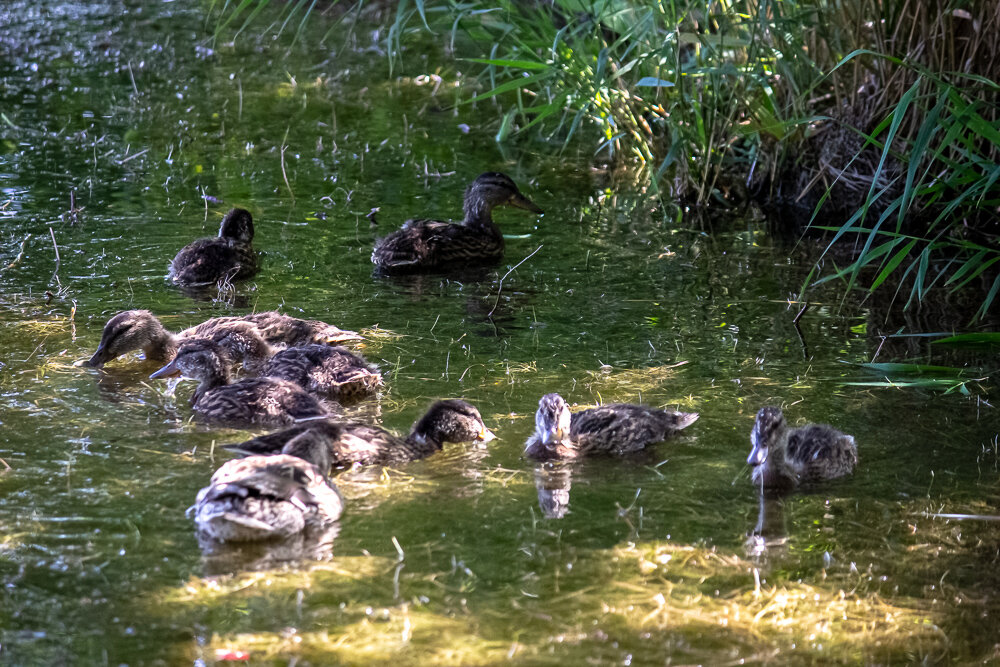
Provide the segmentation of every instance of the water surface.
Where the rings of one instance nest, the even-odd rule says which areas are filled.
[[[465,664],[665,663],[962,661],[992,657],[998,640],[996,522],[934,518],[934,514],[994,515],[997,502],[997,422],[988,389],[971,381],[968,394],[849,385],[874,378],[853,366],[875,358],[885,317],[826,286],[795,330],[793,298],[809,270],[814,248],[773,240],[757,216],[685,211],[650,199],[590,165],[589,156],[559,155],[554,145],[527,142],[503,151],[493,142],[495,111],[489,106],[454,106],[472,84],[431,44],[414,47],[391,77],[374,26],[361,24],[320,44],[316,37],[213,42],[199,3],[13,3],[0,10],[3,135],[0,144],[0,457],[11,468],[0,474],[1,657],[9,663],[172,664],[249,654],[254,662]],[[96,371],[73,364],[92,355],[108,317],[127,308],[149,308],[176,330],[214,316],[275,309],[370,332],[362,351],[388,374],[386,391],[359,413],[403,433],[437,397],[463,397],[477,405],[500,438],[485,449],[454,445],[430,459],[389,470],[350,471],[337,477],[349,505],[330,547],[286,562],[262,549],[229,558],[202,554],[184,510],[227,455],[215,447],[250,435],[191,422],[186,385],[170,396],[135,357]],[[505,263],[479,273],[390,279],[374,276],[368,257],[374,240],[412,216],[459,217],[465,184],[485,170],[507,171],[546,214],[501,209],[496,217],[509,237]],[[642,457],[543,467],[520,457],[539,396],[554,390],[579,406],[628,400],[701,412],[697,424]],[[792,422],[831,422],[858,438],[861,462],[856,476],[769,505],[765,545],[747,544],[760,510],[745,464],[754,413],[765,404],[782,404]],[[256,279],[199,301],[164,281],[168,259],[191,238],[214,234],[223,213],[235,204],[253,211],[264,268]],[[73,191],[79,215],[68,214]]]

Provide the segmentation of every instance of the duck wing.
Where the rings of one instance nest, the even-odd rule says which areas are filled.
[[[217,282],[233,272],[233,276],[240,271],[240,254],[226,239],[208,238],[193,242],[180,250],[169,265],[168,277],[174,284],[185,285],[211,284]]]
[[[581,450],[591,453],[609,453],[619,455],[641,450],[650,444],[662,441],[666,436],[672,421],[665,411],[629,404],[610,404],[572,414],[571,422],[571,439],[577,443]]]
[[[441,266],[465,264],[477,261],[495,261],[503,257],[503,237],[495,226],[467,225],[420,219],[408,220],[400,229],[377,243],[372,255],[372,261],[381,268],[399,271],[436,268]]]

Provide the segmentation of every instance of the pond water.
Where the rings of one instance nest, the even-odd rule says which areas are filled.
[[[8,2],[0,10],[0,187],[0,457],[10,468],[0,471],[0,661],[21,664],[207,664],[248,653],[252,663],[601,664],[968,661],[997,658],[1000,538],[995,521],[941,515],[994,515],[998,500],[998,423],[987,388],[970,381],[967,394],[852,384],[880,380],[855,366],[876,357],[882,315],[842,298],[838,285],[816,291],[797,332],[791,299],[808,273],[814,248],[775,241],[757,217],[674,211],[552,143],[495,144],[492,105],[454,107],[472,83],[431,45],[413,45],[391,76],[376,27],[346,19],[326,41],[242,37],[236,44],[213,43],[202,3]],[[434,398],[460,396],[476,404],[499,438],[485,449],[453,444],[431,459],[389,469],[347,471],[336,478],[348,504],[334,540],[308,558],[288,559],[261,549],[203,556],[185,509],[228,454],[215,447],[250,435],[191,422],[188,382],[173,395],[147,376],[154,368],[133,357],[96,371],[75,364],[93,354],[107,318],[128,308],[149,308],[174,331],[213,316],[276,309],[366,332],[362,352],[388,375],[384,393],[357,409],[362,417],[404,433]],[[546,214],[503,209],[496,216],[508,237],[505,263],[477,274],[386,279],[373,275],[369,257],[374,240],[413,216],[458,217],[465,184],[488,169],[509,173]],[[521,458],[539,396],[555,390],[579,406],[625,400],[699,411],[699,422],[641,458],[544,467]],[[767,504],[764,544],[748,542],[761,508],[745,462],[754,412],[764,404],[783,404],[792,423],[830,422],[858,438],[861,464],[853,477]],[[215,234],[221,214],[235,204],[253,211],[264,268],[254,280],[197,300],[164,280],[168,259],[191,238]],[[72,191],[80,214],[68,215]]]

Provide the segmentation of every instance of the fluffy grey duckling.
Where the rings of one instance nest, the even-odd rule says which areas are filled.
[[[438,452],[445,442],[489,442],[496,437],[485,425],[479,412],[473,405],[461,400],[442,400],[434,403],[422,418],[415,423],[409,435],[403,438],[379,427],[356,422],[339,422],[329,419],[302,422],[281,431],[265,435],[238,444],[224,445],[226,449],[245,455],[264,455],[281,451],[288,442],[305,432],[314,432],[328,443],[332,467],[348,467],[352,465],[389,465],[423,458]]]
[[[154,379],[180,375],[200,381],[191,399],[191,407],[203,420],[238,426],[285,426],[297,420],[325,416],[329,413],[318,400],[297,385],[289,381],[266,377],[250,378],[231,384],[230,361],[221,346],[210,340],[196,338],[182,342],[176,355],[170,363],[149,376]]]
[[[809,424],[796,428],[789,427],[780,408],[771,406],[759,409],[751,435],[752,450],[746,462],[753,467],[752,480],[767,489],[792,489],[800,484],[836,478],[852,472],[858,461],[857,445],[853,437],[825,424]]]
[[[490,172],[479,175],[467,189],[464,200],[464,218],[459,224],[427,219],[413,219],[406,221],[402,228],[377,241],[371,257],[378,269],[387,273],[401,273],[425,270],[437,270],[468,266],[479,263],[494,263],[503,258],[504,242],[501,231],[492,218],[492,210],[499,206],[508,205],[541,214],[542,210],[522,194],[509,176],[501,173]]]
[[[195,505],[189,509],[201,534],[219,542],[252,542],[288,538],[304,531],[323,529],[339,518],[343,510],[343,498],[325,474],[330,467],[327,443],[310,430],[287,442],[280,455],[256,456],[228,461],[213,474],[210,484],[198,493]]]
[[[648,445],[662,441],[672,433],[687,427],[698,419],[698,413],[675,412],[631,404],[609,404],[571,414],[567,402],[558,394],[552,393],[541,397],[536,415],[536,429],[526,444],[525,455],[537,459],[569,459],[596,454],[622,455],[642,450]]]
[[[98,368],[120,356],[136,350],[142,350],[148,360],[161,363],[169,362],[174,356],[180,343],[186,339],[200,337],[211,337],[224,330],[243,331],[246,324],[252,325],[268,345],[294,346],[310,343],[333,344],[362,339],[356,332],[342,330],[325,322],[295,318],[273,311],[263,312],[245,316],[231,316],[212,318],[198,325],[174,334],[167,330],[156,316],[147,310],[129,310],[115,314],[105,325],[99,347],[86,365]]]
[[[251,277],[258,271],[257,255],[252,246],[254,227],[251,214],[242,208],[233,208],[223,217],[217,237],[196,240],[180,250],[169,265],[168,278],[176,285],[196,285],[218,283],[227,280],[239,280]]]

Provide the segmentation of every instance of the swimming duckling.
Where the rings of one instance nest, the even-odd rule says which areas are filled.
[[[789,489],[803,483],[832,479],[851,473],[858,462],[857,446],[853,437],[824,424],[810,424],[796,428],[789,427],[780,408],[771,406],[759,409],[751,435],[753,448],[746,462],[753,467],[752,480],[763,487],[773,489]]]
[[[356,332],[343,330],[318,320],[303,320],[272,311],[243,316],[230,316],[214,318],[176,334],[165,329],[160,321],[149,310],[130,310],[121,312],[109,319],[103,330],[101,341],[95,353],[86,365],[98,368],[120,356],[136,350],[142,350],[147,360],[164,363],[173,358],[181,341],[188,338],[210,337],[223,329],[233,327],[239,331],[244,323],[250,323],[257,329],[264,341],[271,345],[298,345],[306,343],[338,343],[362,339]]]
[[[223,217],[217,237],[196,240],[180,250],[169,265],[168,278],[176,285],[198,285],[251,278],[258,270],[257,255],[252,246],[254,228],[251,214],[242,208],[233,208]]]
[[[263,367],[260,374],[293,382],[310,392],[335,399],[341,402],[360,398],[374,392],[382,383],[381,374],[362,357],[349,351],[345,347],[311,344],[292,347],[276,353]]]
[[[541,397],[536,415],[536,429],[526,444],[525,455],[538,459],[569,459],[594,454],[623,455],[641,450],[650,444],[662,441],[670,434],[685,428],[698,419],[699,414],[669,411],[631,404],[610,404],[571,414],[567,403],[559,394],[552,393]]]
[[[283,380],[265,377],[249,378],[230,385],[230,362],[221,346],[211,340],[195,338],[182,342],[173,361],[149,376],[154,379],[179,375],[201,381],[191,399],[191,406],[199,416],[208,421],[237,425],[283,426],[300,419],[324,416],[329,413],[317,400],[296,384]]]
[[[496,206],[509,205],[541,214],[542,210],[522,194],[509,176],[501,173],[489,172],[479,176],[466,190],[464,202],[464,218],[459,224],[426,219],[412,219],[405,222],[403,227],[377,242],[372,254],[372,261],[381,271],[392,273],[451,268],[473,264],[498,262],[503,257],[504,243],[502,233],[492,219],[492,211]]]
[[[199,491],[195,505],[190,509],[200,533],[219,542],[249,542],[287,538],[301,532],[324,528],[339,518],[343,510],[343,498],[325,475],[330,466],[327,443],[308,430],[286,444],[281,454],[230,460],[214,473],[208,486]]]
[[[261,436],[241,443],[223,446],[227,449],[246,455],[262,455],[280,451],[290,441],[305,432],[313,431],[329,443],[332,465],[336,467],[347,467],[353,465],[389,465],[423,458],[438,452],[445,442],[489,442],[496,437],[485,425],[479,412],[473,405],[461,400],[442,400],[433,404],[427,412],[414,426],[407,438],[401,438],[379,427],[355,422],[339,422],[329,419],[303,422],[281,431]]]

